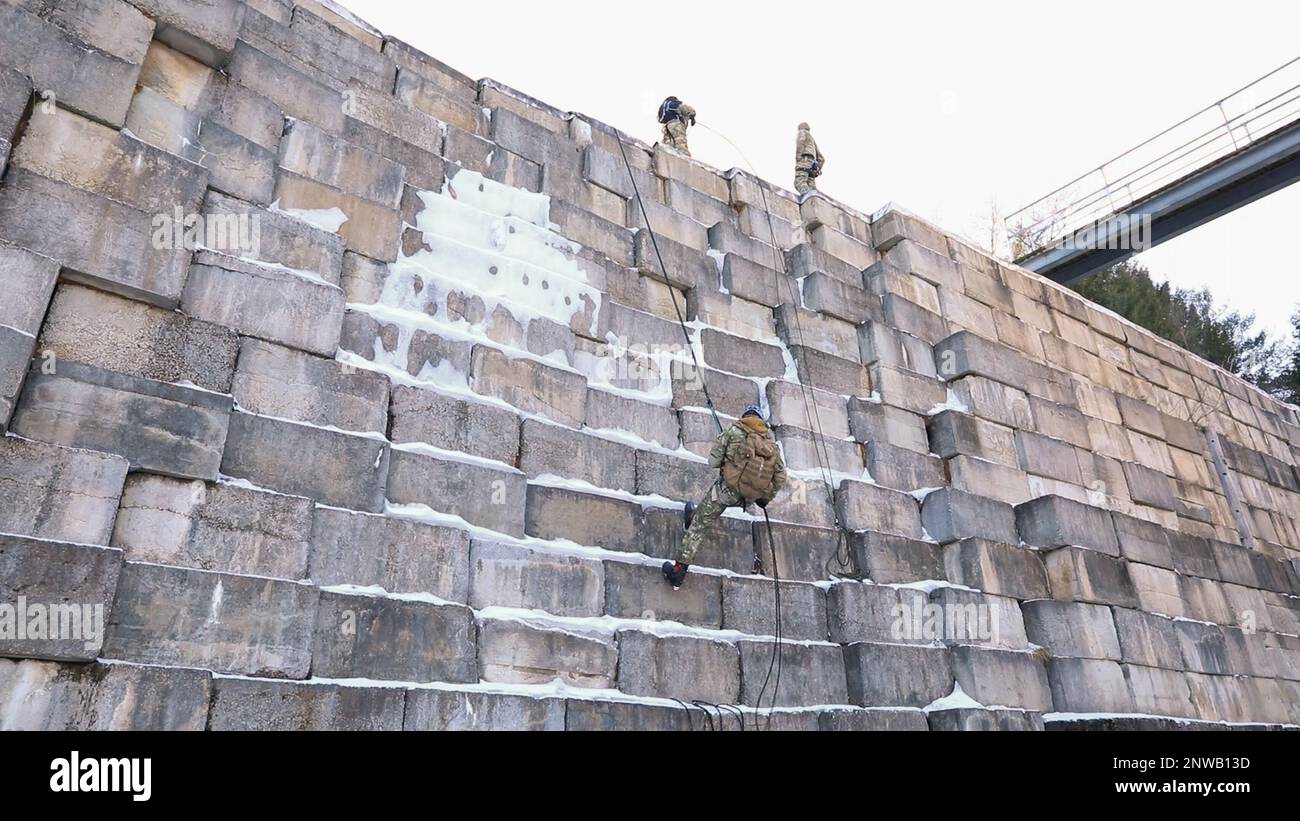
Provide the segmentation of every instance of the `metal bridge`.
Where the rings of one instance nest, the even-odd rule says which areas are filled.
[[[1064,284],[1092,274],[1300,180],[1300,60],[1300,56],[1005,218],[1011,248],[1019,264]]]

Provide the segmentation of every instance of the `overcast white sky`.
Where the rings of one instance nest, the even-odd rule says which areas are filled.
[[[581,111],[653,143],[659,133],[654,110],[671,93],[695,105],[702,121],[737,142],[764,177],[791,186],[795,126],[806,119],[828,160],[820,186],[828,194],[869,213],[890,200],[976,240],[993,202],[1005,213],[1021,207],[1300,54],[1300,4],[1292,0],[1217,2],[977,2],[791,2],[524,0],[444,4],[391,0],[342,0],[358,16],[476,78],[491,77],[565,110]],[[1209,287],[1220,302],[1256,314],[1262,327],[1283,333],[1300,297],[1300,263],[1293,245],[1300,209],[1298,184],[1142,255],[1154,275],[1183,287]],[[694,156],[724,169],[745,164],[730,146],[700,128],[690,134]]]

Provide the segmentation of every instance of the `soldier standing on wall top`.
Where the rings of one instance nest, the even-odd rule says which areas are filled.
[[[682,586],[689,566],[704,541],[716,535],[717,525],[724,511],[730,507],[745,507],[754,502],[764,509],[787,482],[786,468],[772,431],[763,418],[761,409],[754,404],[746,407],[740,419],[713,441],[709,456],[709,465],[720,471],[720,476],[695,510],[689,503],[685,510],[687,531],[677,562],[664,562],[662,567],[665,578],[676,589]]]
[[[801,195],[816,189],[815,179],[821,175],[825,160],[810,132],[810,126],[806,122],[799,124],[796,138],[795,189]]]
[[[658,121],[663,125],[662,142],[677,151],[689,157],[690,151],[688,146],[687,131],[688,126],[695,124],[696,113],[694,108],[684,103],[674,96],[668,96],[660,106],[658,114]]]

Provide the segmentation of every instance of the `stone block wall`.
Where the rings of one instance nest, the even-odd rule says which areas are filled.
[[[325,1],[16,0],[0,5],[0,469],[0,728],[701,729],[756,721],[787,729],[1035,729],[1097,726],[1096,714],[1123,714],[1130,725],[1300,724],[1300,415],[1248,385],[1044,279],[988,255],[896,206],[870,215],[819,195],[803,199],[744,170],[719,170],[487,79],[477,82]],[[767,408],[791,471],[791,487],[767,512],[731,511],[681,591],[670,591],[657,566],[681,546],[681,508],[713,482],[705,457],[717,426],[753,402]],[[777,626],[772,579],[756,569],[781,574],[781,687],[765,687]]]

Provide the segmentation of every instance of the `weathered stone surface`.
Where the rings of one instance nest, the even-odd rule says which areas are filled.
[[[194,667],[253,676],[306,678],[310,667],[312,634],[318,591],[310,585],[271,579],[127,562],[123,567],[101,657],[156,665]]]
[[[177,480],[148,474],[134,474],[127,479],[112,537],[112,545],[123,550],[129,560],[187,567],[220,572],[294,579],[305,578],[312,527],[312,503],[308,499],[257,491],[232,484]]]
[[[626,445],[586,434],[574,429],[526,418],[522,425],[518,466],[526,475],[533,478],[544,475],[585,480],[597,486],[633,493],[637,486],[636,463],[637,452]]]
[[[683,501],[701,499],[718,479],[718,470],[708,467],[707,462],[681,458],[675,455],[649,450],[635,450],[636,494],[648,496],[660,496]]]
[[[754,553],[761,558],[765,567],[771,566],[773,546],[776,554],[776,571],[782,580],[817,581],[826,579],[832,569],[841,570],[840,562],[847,559],[847,552],[851,548],[846,536],[839,529],[772,522],[770,541],[766,522],[753,521]]]
[[[522,536],[525,529],[524,503],[529,493],[524,475],[514,468],[403,444],[392,449],[392,464],[387,481],[387,499],[395,504],[424,505],[439,513],[458,516],[471,524],[515,536]]]
[[[1132,664],[1176,670],[1182,668],[1182,659],[1175,622],[1171,619],[1137,610],[1115,607],[1112,611],[1123,661]]]
[[[789,350],[794,359],[800,381],[813,387],[853,397],[865,397],[871,395],[872,375],[870,370],[853,360],[834,355],[809,347],[790,345]]]
[[[392,388],[390,437],[394,443],[423,442],[440,448],[467,453],[507,464],[515,464],[519,452],[520,418],[509,410],[490,404],[472,402],[424,388],[398,385]]]
[[[1186,676],[1181,672],[1124,663],[1122,667],[1134,708],[1138,713],[1189,718],[1193,718],[1198,715],[1191,702],[1191,695]]]
[[[190,255],[188,249],[154,245],[154,214],[17,168],[10,168],[0,191],[0,238],[58,261],[64,268],[61,276],[168,308],[176,306],[187,278]]]
[[[923,731],[928,729],[926,722],[926,714],[918,709],[901,709],[872,708],[868,709],[834,709],[822,711],[818,715],[820,730],[825,731]]]
[[[709,567],[726,569],[743,575],[753,572],[756,553],[752,520],[734,513],[723,515],[716,531],[703,547],[696,560],[697,564]],[[644,511],[643,542],[639,551],[659,559],[676,559],[680,552],[685,531],[682,510],[673,508],[646,507]]]
[[[922,538],[921,516],[914,498],[907,494],[881,486],[864,482],[843,481],[834,495],[839,520],[843,526],[852,531],[871,531],[914,539]]]
[[[599,616],[605,611],[604,563],[594,559],[535,551],[507,544],[476,540],[471,544],[469,572],[469,604],[477,610],[492,606],[544,611],[555,616]]]
[[[425,593],[447,601],[465,602],[469,599],[470,573],[469,564],[470,538],[464,530],[427,524],[422,522],[324,507],[315,510],[311,541],[309,576],[317,585],[354,585],[362,587],[378,587],[395,594]]]
[[[1009,505],[995,500],[948,488],[942,488],[925,496],[921,508],[921,518],[927,534],[942,545],[971,538],[981,538],[1008,544],[1019,543],[1019,537],[1016,531],[1014,509]]]
[[[54,662],[0,659],[0,720],[0,730],[77,731],[106,730],[202,730],[206,727],[211,688],[211,675],[206,671],[121,664],[61,664]]]
[[[640,401],[612,393],[591,388],[588,391],[586,413],[586,427],[600,430],[627,430],[654,444],[675,449],[680,445],[680,428],[677,415],[671,408]]]
[[[944,579],[944,570],[941,549],[933,543],[877,532],[867,531],[853,534],[850,541],[858,571],[879,584],[904,584],[921,581]]]
[[[722,579],[722,627],[754,635],[776,635],[776,611],[773,582],[765,579],[729,576]],[[784,581],[780,585],[780,607],[781,635],[785,638],[797,640],[825,640],[827,636],[827,594],[815,585]]]
[[[36,339],[31,336],[8,326],[0,326],[0,431],[8,423],[16,405],[32,360]]]
[[[212,706],[207,729],[232,731],[268,730],[291,731],[317,730],[356,731],[398,730],[402,728],[406,691],[399,688],[353,686],[299,682],[228,678],[214,679]]]
[[[759,378],[782,376],[787,370],[782,350],[777,346],[749,340],[709,328],[701,330],[701,344],[705,364],[730,373]]]
[[[0,531],[45,539],[95,545],[109,544],[128,464],[124,458],[94,451],[60,447],[14,437],[2,437],[0,441],[0,494],[7,500],[0,512]]]
[[[723,618],[721,576],[701,573],[690,573],[689,583],[678,590],[674,590],[664,582],[660,568],[656,565],[606,561],[604,565],[605,585],[605,612],[609,615],[623,618],[676,621],[691,625],[715,628],[721,626]]]
[[[123,563],[122,552],[115,549],[7,535],[0,535],[0,600],[11,609],[4,638],[0,638],[0,655],[56,660],[91,661],[98,657],[105,642],[105,628],[113,614],[113,602]]]
[[[433,689],[412,689],[407,692],[403,729],[418,731],[474,730],[481,731],[560,731],[565,729],[565,700],[557,698],[539,698],[517,695],[482,692]]]
[[[23,248],[0,243],[0,269],[5,273],[5,301],[0,306],[0,325],[6,325],[30,336],[35,336],[40,332],[59,272],[59,264],[54,260]]]
[[[524,358],[511,358],[498,349],[475,345],[472,355],[472,385],[477,392],[497,397],[526,412],[540,414],[562,424],[578,428],[584,421],[587,392],[585,377],[578,373],[546,365],[537,360]]]
[[[1048,661],[1047,668],[1053,707],[1056,712],[1071,713],[1123,713],[1133,711],[1133,703],[1121,666],[1113,661],[1077,658],[1053,658]]]
[[[861,478],[863,472],[863,457],[861,445],[855,441],[819,436],[812,431],[794,427],[779,427],[775,431],[787,469],[820,473],[827,470],[834,473]]]
[[[236,413],[231,416],[230,434],[220,468],[225,475],[248,480],[258,486],[313,499],[319,503],[377,513],[383,509],[385,483],[389,473],[389,449],[387,443],[379,439],[333,431],[309,425],[245,413]]]
[[[59,362],[55,374],[42,374],[38,364],[28,376],[21,404],[10,423],[13,431],[25,437],[86,449],[104,451],[126,457],[133,470],[144,470],[185,478],[215,479],[226,439],[230,412],[229,397],[189,388],[141,379],[71,362]]]
[[[1228,645],[1224,630],[1216,625],[1190,621],[1175,621],[1174,627],[1184,663],[1185,669],[1191,672],[1218,675],[1228,675],[1234,672],[1230,663]]]
[[[849,415],[846,401],[843,396],[829,392],[780,380],[774,380],[767,383],[765,392],[768,403],[770,424],[782,427],[791,426],[818,433],[828,439],[842,440],[850,437]]]
[[[487,619],[480,624],[478,656],[480,675],[483,681],[525,684],[545,684],[557,679],[570,686],[607,689],[612,687],[617,664],[617,651],[613,643],[557,629],[545,629],[513,621]]]
[[[940,487],[946,482],[943,462],[937,458],[919,453],[913,450],[877,441],[867,445],[867,469],[870,476],[882,486],[907,492]]]
[[[1169,568],[1174,567],[1169,532],[1154,523],[1112,511],[1110,515],[1115,527],[1121,555],[1129,561]]]
[[[676,698],[686,701],[700,699],[718,703],[737,703],[742,689],[739,651],[735,645],[715,640],[683,637],[659,637],[649,633],[632,630],[620,630],[616,636],[619,648],[618,689],[630,694]]]
[[[998,595],[1007,596],[1023,600],[1045,598],[1049,593],[1046,571],[1039,553],[1014,545],[1004,544],[983,539],[967,539],[947,545],[942,553],[948,581]]]
[[[1015,507],[1016,526],[1021,537],[1026,543],[1045,548],[1069,546],[1085,548],[1114,556],[1119,556],[1119,544],[1109,512],[1058,496],[1044,496]]]
[[[1084,480],[1079,463],[1079,453],[1074,447],[1063,441],[1024,430],[1015,431],[1015,439],[1021,468],[1028,473],[1075,485],[1082,485]]]
[[[1012,652],[969,646],[957,646],[950,650],[953,675],[963,691],[982,705],[1019,708],[1041,712],[1051,712],[1053,705],[1049,681],[1043,663],[1030,653]]]
[[[992,731],[996,730],[1019,732],[1045,730],[1042,715],[1036,712],[1021,710],[999,709],[954,708],[948,709],[927,711],[925,715],[928,720],[930,731]]]
[[[471,682],[478,680],[478,669],[475,661],[477,630],[473,612],[465,606],[437,604],[424,601],[363,595],[353,595],[322,590],[315,616],[315,626],[311,654],[311,673],[314,678],[371,679],[421,682],[426,681]]]
[[[924,608],[927,598],[923,591],[850,581],[840,581],[830,587],[826,602],[827,618],[831,640],[845,645],[857,642],[908,643],[929,643],[928,639],[914,634],[910,629],[912,610]]]
[[[153,32],[153,23],[134,10],[127,10],[113,26],[105,28],[93,18],[81,18],[76,26],[67,26],[67,20],[79,20],[75,12],[69,14],[62,25],[44,19],[10,2],[0,9],[0,23],[6,33],[5,63],[28,75],[37,89],[51,92],[61,105],[86,116],[120,127],[124,120],[145,47]]]
[[[844,646],[849,701],[862,706],[923,707],[951,693],[954,681],[947,648],[860,642]]]
[[[337,231],[348,249],[382,261],[393,262],[398,258],[403,221],[396,207],[387,207],[282,169],[279,173],[274,196],[282,209],[317,211],[338,208],[347,218],[339,227]]]
[[[931,620],[938,629],[938,638],[948,645],[971,644],[1010,650],[1026,650],[1029,644],[1019,602],[1013,599],[949,587],[939,587],[930,593],[928,607],[918,613],[909,613],[912,620],[911,635],[916,636],[918,624],[923,639],[932,631]]]
[[[880,321],[883,317],[878,297],[859,286],[848,284],[817,271],[803,282],[803,300],[806,307],[858,325],[870,321]]]
[[[1053,656],[1062,657],[1119,660],[1121,656],[1121,647],[1110,609],[1099,605],[1043,599],[1024,603],[1021,607],[1028,637],[1034,643],[1047,649]]]
[[[1072,547],[1065,547],[1046,553],[1045,560],[1053,599],[1068,601],[1078,601],[1134,608],[1138,606],[1137,590],[1128,574],[1127,563],[1092,550]]]
[[[527,507],[523,522],[525,531],[528,535],[543,539],[565,539],[584,545],[602,547],[609,550],[634,551],[639,549],[638,531],[641,519],[640,505],[611,497],[579,492],[559,487],[529,484],[527,488]]]
[[[849,421],[853,438],[859,442],[868,443],[882,441],[921,453],[929,453],[930,449],[926,434],[924,417],[893,406],[854,397],[849,398]]]
[[[572,731],[689,731],[694,729],[689,712],[678,708],[629,702],[568,699],[566,703],[566,729]]]
[[[981,494],[997,501],[1013,505],[1023,503],[1034,495],[1031,485],[1032,478],[1015,468],[970,456],[960,455],[947,461],[946,468],[953,487],[964,492]]]
[[[184,52],[209,65],[220,66],[229,58],[245,16],[246,6],[237,0],[216,0],[212,2],[194,3],[177,0],[131,0],[132,4],[157,21],[156,37],[176,49]]]
[[[762,688],[766,672],[773,663],[773,654],[776,647],[771,641],[742,641],[737,644],[740,654],[741,676],[741,703],[757,706],[761,703],[779,706],[807,706],[849,703],[844,655],[839,646],[830,644],[798,644],[781,642],[779,662],[784,670],[800,670],[799,675],[784,675],[778,683],[774,677],[766,691]]]
[[[1011,429],[956,410],[946,410],[928,419],[926,426],[932,452],[944,458],[952,458],[963,455],[972,456],[1012,467],[1019,467],[1014,434]]]
[[[246,337],[240,345],[239,363],[234,376],[232,391],[235,400],[242,409],[257,414],[283,418],[323,427],[328,426],[350,431],[385,433],[388,427],[389,381],[379,374],[345,366],[332,359],[322,359],[292,349]]]
[[[337,286],[284,271],[205,251],[196,254],[182,299],[182,307],[189,315],[233,328],[242,334],[332,357],[337,350],[344,309],[344,294]]]
[[[315,274],[331,284],[339,285],[344,254],[344,242],[338,235],[279,211],[263,209],[216,191],[209,191],[204,203],[204,215],[210,219],[223,219],[230,225],[234,219],[257,225],[257,247],[239,248],[238,255],[248,260],[261,261]]]

